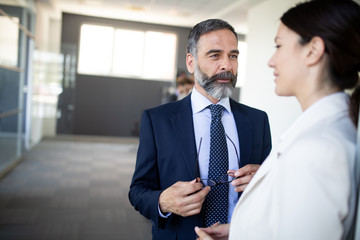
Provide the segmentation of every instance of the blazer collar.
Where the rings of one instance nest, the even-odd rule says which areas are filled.
[[[245,165],[250,163],[250,157],[252,149],[252,128],[253,128],[251,120],[248,118],[247,113],[243,108],[242,105],[236,102],[232,99],[230,99],[230,104],[235,121],[236,124],[239,141],[240,149],[240,158],[241,166],[239,167],[245,166]]]
[[[275,159],[277,159],[293,142],[301,133],[315,124],[323,121],[327,118],[335,114],[340,114],[347,111],[348,107],[348,103],[349,97],[344,93],[336,93],[325,97],[314,104],[301,115],[295,122],[283,135],[276,149],[273,150],[253,177],[249,184],[246,188],[241,197],[239,201],[245,198],[252,190],[269,172]]]
[[[179,143],[178,147],[181,149],[182,157],[185,160],[184,163],[188,169],[188,170],[193,179],[194,178],[199,176],[199,174],[196,170],[196,147],[194,130],[191,103],[191,92],[187,97],[177,102],[177,103],[173,110],[173,115],[171,119],[172,124]]]

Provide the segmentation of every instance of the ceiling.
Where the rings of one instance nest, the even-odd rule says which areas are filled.
[[[125,20],[153,23],[177,26],[190,27],[203,20],[210,18],[220,18],[229,22],[239,34],[247,34],[247,12],[249,8],[267,0],[0,0],[0,4],[20,5],[24,6],[31,2],[39,3],[53,11],[53,18],[61,18],[61,12],[64,12]],[[360,0],[354,1],[360,4]]]
[[[238,33],[247,34],[247,12],[248,8],[257,4],[265,0],[36,0],[34,1],[48,6],[58,13],[65,12],[96,16],[134,21],[146,22],[160,24],[188,27],[193,27],[196,23],[209,18],[220,18],[229,22],[235,29]]]

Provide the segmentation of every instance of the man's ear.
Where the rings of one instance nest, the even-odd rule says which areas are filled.
[[[190,73],[194,73],[195,65],[195,57],[190,53],[188,53],[186,57],[186,62],[187,68]]]
[[[307,45],[307,50],[306,61],[307,65],[313,65],[319,62],[322,58],[325,52],[325,44],[321,37],[316,36],[311,39],[311,40]]]

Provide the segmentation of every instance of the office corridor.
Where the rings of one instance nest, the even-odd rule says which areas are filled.
[[[30,152],[25,153],[24,158],[12,171],[0,179],[0,240],[100,240],[144,240],[151,239],[151,227],[150,222],[133,209],[128,200],[128,190],[135,163],[138,139],[101,138],[61,136],[54,138],[47,138],[34,147]]]

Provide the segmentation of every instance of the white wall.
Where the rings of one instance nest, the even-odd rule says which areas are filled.
[[[280,136],[295,120],[301,113],[301,108],[297,101],[294,97],[279,97],[274,92],[275,87],[273,70],[266,65],[275,50],[275,45],[274,40],[281,15],[289,8],[300,0],[267,0],[249,9],[248,15],[248,27],[249,31],[246,39],[248,46],[246,72],[245,82],[242,88],[240,101],[245,104],[266,111],[269,117],[272,136],[273,146],[276,146]]]

